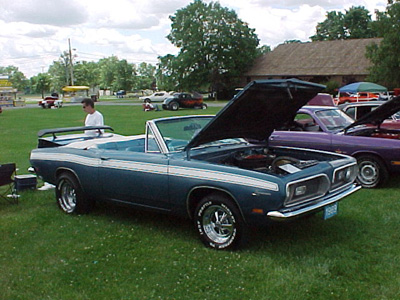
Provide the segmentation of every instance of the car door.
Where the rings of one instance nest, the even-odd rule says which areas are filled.
[[[101,166],[99,173],[99,180],[105,197],[116,201],[127,202],[149,207],[164,209],[168,210],[170,207],[168,195],[168,156],[154,148],[146,152],[138,152],[115,150],[105,150],[100,154]]]
[[[179,98],[178,102],[180,107],[183,108],[188,108],[192,107],[191,104],[190,106],[191,98],[189,94],[182,94],[178,96],[180,97]]]
[[[158,92],[160,93],[156,93],[154,96],[154,100],[153,101],[157,102],[161,102],[168,97],[168,94],[164,92]]]

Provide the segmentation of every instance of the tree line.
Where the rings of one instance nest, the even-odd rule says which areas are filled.
[[[144,62],[136,65],[115,56],[101,59],[96,62],[81,61],[71,62],[72,57],[66,52],[62,53],[57,61],[53,62],[47,72],[40,73],[28,79],[15,66],[0,67],[0,74],[8,75],[14,87],[27,93],[41,93],[61,90],[64,85],[84,85],[94,88],[129,91],[146,89],[220,91],[236,87],[239,83],[241,75],[247,71],[257,57],[272,50],[268,45],[260,46],[258,37],[253,29],[246,23],[239,19],[235,11],[223,7],[217,2],[205,3],[201,0],[195,0],[171,16],[171,31],[167,37],[172,44],[180,49],[178,54],[159,57],[156,66]],[[382,43],[368,47],[367,54],[372,63],[369,80],[392,88],[400,85],[400,57],[398,47],[400,43],[400,0],[389,0],[385,12],[375,11],[376,20],[372,20],[370,12],[362,6],[354,6],[344,12],[330,11],[323,22],[317,24],[315,34],[309,38],[313,41],[383,37]],[[296,40],[289,40],[284,43],[301,42]],[[69,72],[72,65],[74,72]]]

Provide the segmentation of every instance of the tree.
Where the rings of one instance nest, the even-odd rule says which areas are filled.
[[[263,46],[259,47],[258,48],[259,55],[263,55],[264,54],[272,51],[271,47],[268,45],[261,45]]]
[[[70,62],[69,55],[67,51],[64,51],[60,56],[58,60],[59,61],[53,61],[53,64],[49,67],[48,74],[50,75],[51,81],[51,90],[57,91],[61,91],[62,87],[69,85],[71,81],[70,78]]]
[[[138,66],[137,71],[137,73],[135,85],[136,89],[149,89],[156,88],[156,79],[155,75],[156,67],[150,64],[148,64],[144,62],[143,62]]]
[[[179,74],[173,71],[179,69],[174,65],[177,63],[177,59],[173,54],[169,54],[163,57],[158,57],[159,61],[157,69],[156,74],[157,85],[159,89],[169,91],[175,90],[179,83]]]
[[[31,78],[31,84],[34,90],[34,92],[39,93],[41,93],[42,97],[43,98],[44,98],[44,94],[50,90],[51,83],[51,79],[49,74],[45,73],[39,73],[39,74]]]
[[[134,83],[135,68],[134,68],[133,64],[129,64],[125,59],[117,62],[116,68],[115,71],[116,71],[114,79],[113,88],[114,91],[123,90],[128,91],[132,90]]]
[[[332,11],[327,13],[326,21],[325,19],[323,22],[317,24],[316,31],[316,35],[310,37],[312,41],[319,41],[330,40],[345,39],[344,19],[344,15],[340,12]]]
[[[297,40],[285,40],[284,43],[285,44],[302,43],[301,41],[296,39]]]
[[[170,18],[172,22],[170,34],[166,37],[181,50],[172,63],[175,72],[179,73],[179,82],[178,89],[202,89],[211,86],[214,90],[232,87],[235,81],[250,66],[259,53],[257,47],[259,42],[254,29],[250,29],[247,24],[240,20],[234,11],[223,7],[217,1],[206,4],[200,0],[196,0],[184,8],[179,10]]]
[[[109,89],[113,91],[123,90],[128,91],[132,89],[134,85],[135,81],[135,77],[136,73],[134,65],[129,63],[125,60],[120,60],[115,56],[110,56],[112,57],[101,59],[98,64],[98,67],[100,75],[100,87],[103,89]]]
[[[341,39],[349,39],[366,38],[377,37],[378,33],[373,28],[373,22],[370,14],[368,10],[361,6],[354,6],[344,12],[345,14],[335,11],[327,12],[326,20],[318,24],[316,28],[316,35],[310,37],[312,41],[336,40]]]
[[[9,80],[12,84],[13,88],[15,88],[19,91],[23,91],[27,88],[28,84],[28,81],[24,74],[20,71],[19,71],[18,67],[12,66],[9,66],[5,67],[0,67],[0,74],[3,75],[7,75],[9,76]]]
[[[352,7],[348,10],[344,16],[344,27],[346,31],[346,36],[348,39],[367,38],[377,37],[377,33],[373,29],[371,16],[368,10],[361,6],[356,7]]]
[[[84,61],[80,62],[77,62],[74,67],[74,77],[75,85],[89,86],[92,90],[99,85],[100,81],[100,74],[98,71],[98,64],[94,62],[91,62]]]
[[[374,29],[383,35],[383,39],[379,45],[375,44],[367,47],[367,57],[372,61],[372,66],[370,69],[370,74],[367,80],[379,83],[391,89],[396,87],[400,87],[400,58],[399,54],[400,40],[400,26],[399,22],[400,18],[400,1],[395,0],[388,3],[387,7],[385,12],[379,13],[377,15],[377,23]]]
[[[116,71],[116,66],[118,62],[118,58],[116,56],[112,56],[110,57],[101,59],[98,64],[99,64],[100,80],[100,87],[103,89],[113,89],[113,87]]]

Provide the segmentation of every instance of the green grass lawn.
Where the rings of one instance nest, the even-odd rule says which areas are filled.
[[[184,219],[101,204],[91,214],[79,216],[65,215],[57,207],[53,191],[22,191],[19,206],[0,202],[0,299],[361,299],[398,299],[400,292],[400,245],[399,241],[400,203],[398,195],[399,177],[393,177],[384,188],[358,191],[339,204],[339,215],[324,222],[321,215],[285,224],[276,224],[266,229],[252,230],[249,244],[241,250],[232,252],[207,249],[200,242],[190,221]],[[30,150],[36,147],[38,130],[48,128],[81,126],[85,116],[80,106],[67,106],[61,109],[22,108],[4,110],[0,117],[0,163],[16,162],[20,174],[26,174]],[[145,121],[152,118],[176,115],[215,113],[220,109],[143,112],[140,106],[116,106],[97,106],[105,118],[105,123],[112,126],[117,133],[128,134],[143,133]]]

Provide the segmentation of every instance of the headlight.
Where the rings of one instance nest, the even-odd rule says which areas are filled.
[[[335,169],[333,176],[332,185],[332,190],[336,189],[342,186],[353,182],[355,179],[358,173],[358,167],[356,163],[352,163],[354,164],[344,166],[339,168]]]

